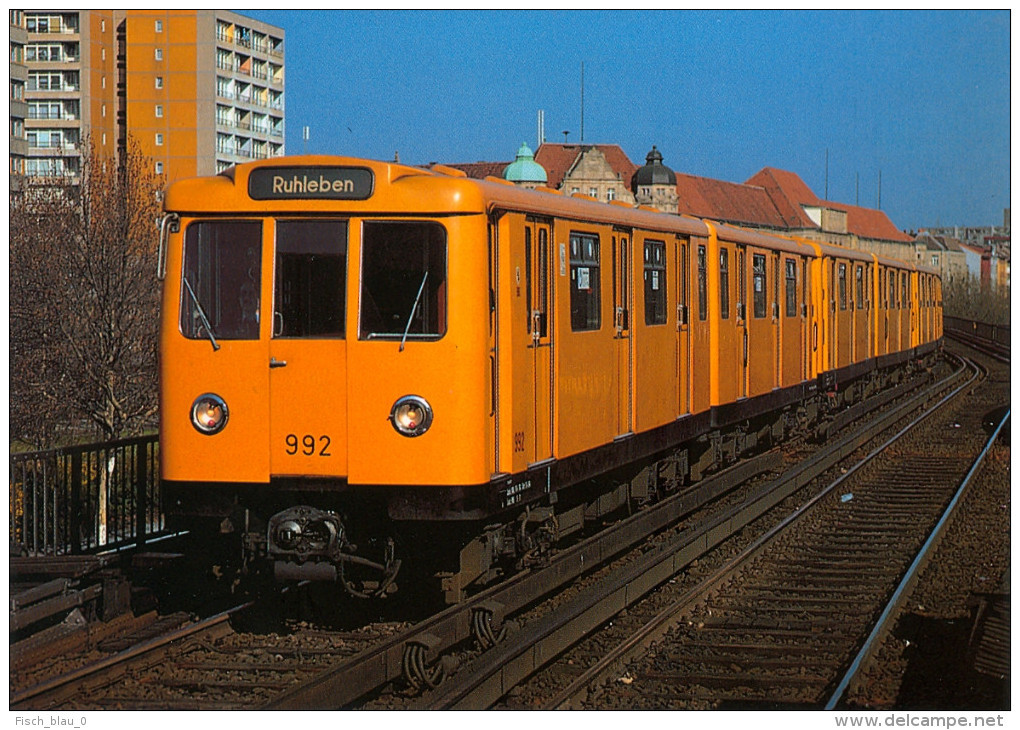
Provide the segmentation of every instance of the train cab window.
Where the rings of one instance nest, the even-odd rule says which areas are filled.
[[[447,323],[446,310],[447,238],[445,229],[439,223],[422,221],[372,221],[363,223],[359,338],[364,339],[409,339],[432,340],[445,335]]]
[[[344,337],[345,331],[348,223],[344,220],[278,220],[276,226],[276,280],[273,331],[273,337]]]
[[[600,256],[598,235],[573,233],[570,237],[571,315],[571,327],[573,331],[598,330],[601,325],[600,286]]]
[[[766,316],[767,305],[766,258],[764,254],[754,254],[752,263],[753,271],[753,313],[755,318],[761,318]]]
[[[720,317],[723,319],[729,319],[730,294],[729,287],[729,268],[728,270],[729,250],[723,247],[720,251],[720,261],[719,265],[720,271]]]
[[[699,320],[704,321],[707,319],[707,260],[706,247],[699,244],[697,267],[699,316]]]
[[[855,267],[855,282],[856,304],[856,308],[860,310],[864,308],[864,284],[863,267],[859,265]]]
[[[838,265],[838,282],[839,304],[840,310],[846,310],[848,298],[847,295],[847,270],[845,262]]]
[[[797,268],[796,261],[792,259],[785,259],[785,266],[786,296],[785,314],[788,318],[797,316]]]
[[[667,301],[665,247],[665,243],[656,241],[646,241],[644,248],[644,282],[645,304],[645,325],[658,325],[667,323]]]
[[[180,330],[185,337],[192,339],[231,340],[256,340],[260,338],[259,317],[261,278],[262,224],[258,221],[199,221],[189,224],[185,233],[180,320]]]

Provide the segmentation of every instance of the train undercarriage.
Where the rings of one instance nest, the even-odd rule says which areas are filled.
[[[195,485],[168,485],[171,503],[196,542],[220,546],[212,559],[218,573],[237,583],[257,579],[275,582],[309,581],[335,583],[351,596],[376,599],[395,593],[399,582],[425,583],[447,603],[453,603],[509,574],[542,562],[562,539],[593,529],[609,518],[665,498],[711,474],[792,438],[823,439],[860,415],[868,398],[915,380],[926,380],[939,355],[934,345],[918,357],[888,357],[886,363],[870,363],[791,388],[682,419],[666,431],[619,441],[582,460],[565,460],[469,490],[437,488],[435,497],[422,502],[420,490],[392,490],[380,498],[381,489],[337,487],[333,484],[283,480],[254,488],[195,489]]]

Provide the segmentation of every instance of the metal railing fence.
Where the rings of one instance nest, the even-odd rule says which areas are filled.
[[[12,553],[30,556],[84,554],[142,544],[147,540],[164,533],[166,528],[159,477],[158,454],[158,435],[147,436],[36,452],[10,454],[10,545]]]
[[[944,330],[953,330],[979,337],[983,339],[1010,348],[1010,326],[979,322],[951,316],[943,316]]]

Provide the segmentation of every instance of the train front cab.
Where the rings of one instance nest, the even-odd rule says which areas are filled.
[[[458,499],[471,503],[461,487],[486,488],[491,472],[487,260],[487,217],[471,185],[410,168],[338,158],[308,157],[277,161],[238,166],[226,174],[180,182],[167,191],[166,210],[176,215],[179,232],[168,236],[161,325],[161,469],[174,519],[220,532],[267,537],[270,557],[286,567],[283,577],[321,577],[345,559],[348,545],[358,544],[380,567],[385,561],[384,534],[376,530],[393,511],[434,516]],[[251,196],[262,177],[343,181],[354,175],[371,180],[354,199],[337,200],[313,195]],[[420,503],[407,493],[407,487],[456,485],[450,489],[435,489]]]

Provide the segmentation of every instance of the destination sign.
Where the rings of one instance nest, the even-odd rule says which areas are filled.
[[[254,169],[249,176],[248,190],[250,197],[257,200],[284,199],[320,199],[365,200],[372,196],[374,185],[374,177],[371,169],[354,167],[274,167]]]

